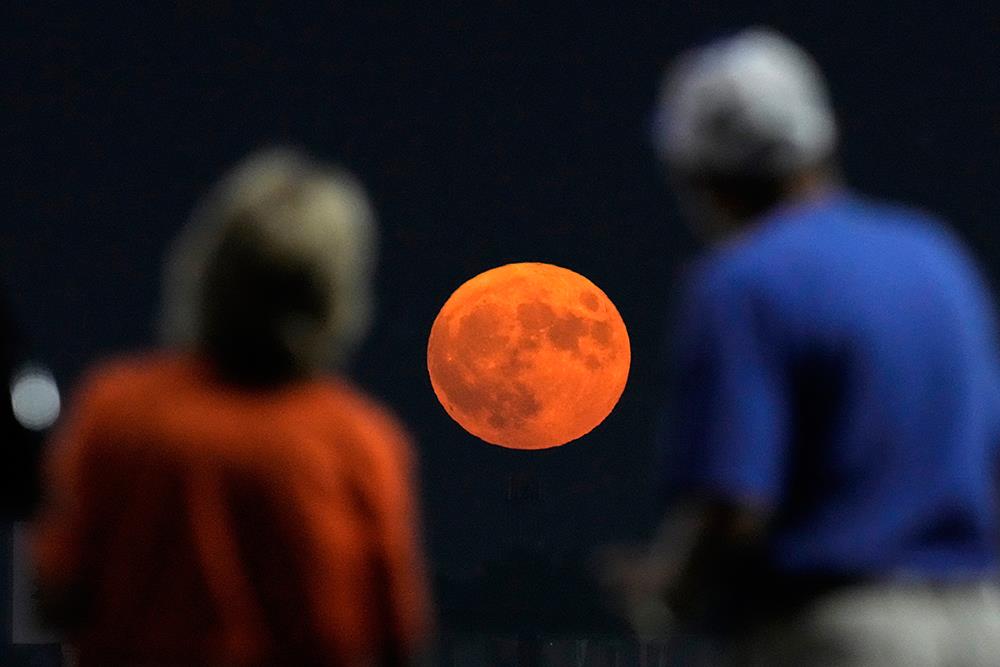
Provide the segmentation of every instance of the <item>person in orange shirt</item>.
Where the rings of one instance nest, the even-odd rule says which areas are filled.
[[[197,210],[167,261],[163,321],[166,344],[162,350],[103,364],[88,374],[50,448],[45,467],[47,500],[36,524],[33,545],[43,607],[74,647],[81,665],[403,665],[422,653],[431,630],[431,606],[419,537],[411,441],[395,417],[340,376],[327,374],[363,336],[371,309],[370,287],[374,250],[374,219],[364,191],[354,179],[294,151],[274,150],[252,156],[222,180]]]

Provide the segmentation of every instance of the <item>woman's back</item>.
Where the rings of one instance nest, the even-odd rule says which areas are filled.
[[[348,664],[381,658],[381,651],[408,653],[426,632],[429,609],[422,559],[416,537],[409,440],[391,415],[342,381],[304,380],[269,389],[242,389],[217,379],[211,365],[192,355],[152,355],[103,366],[83,387],[49,457],[50,487],[59,492],[38,527],[37,554],[42,584],[53,591],[73,591],[62,612],[71,614],[70,633],[84,664]]]

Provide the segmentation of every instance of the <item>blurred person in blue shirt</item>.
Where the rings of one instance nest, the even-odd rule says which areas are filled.
[[[843,185],[836,167],[837,128],[819,68],[799,47],[770,30],[753,29],[688,53],[671,69],[660,99],[657,141],[685,213],[714,243],[688,271],[673,339],[676,380],[663,448],[671,505],[656,540],[640,554],[611,560],[609,575],[622,592],[635,629],[653,634],[663,623],[687,621],[721,638],[727,659],[739,665],[1000,665],[1000,595],[993,583],[998,570],[998,517],[994,462],[1000,431],[1000,368],[992,300],[982,275],[962,244],[941,222],[928,214],[861,196]]]

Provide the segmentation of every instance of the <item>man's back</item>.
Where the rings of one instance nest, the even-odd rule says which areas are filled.
[[[71,633],[84,659],[98,665],[121,661],[230,664],[257,664],[266,660],[313,664],[348,664],[392,645],[411,648],[425,630],[428,609],[421,559],[416,541],[408,439],[390,416],[343,383],[320,381],[300,382],[272,391],[238,390],[215,379],[208,366],[184,356],[141,359],[105,367],[86,385],[50,459],[51,488],[61,493],[41,522],[37,548],[42,585],[84,591],[77,602],[80,625]]]
[[[911,575],[954,578],[981,576],[997,567],[993,451],[1000,429],[995,335],[990,300],[978,274],[960,247],[938,224],[912,213],[840,194],[816,202],[778,210],[710,255],[696,272],[681,320],[679,410],[681,453],[670,460],[677,485],[774,510],[768,545],[768,565],[780,572],[865,576]]]

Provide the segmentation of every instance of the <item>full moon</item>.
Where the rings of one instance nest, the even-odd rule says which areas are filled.
[[[490,444],[525,450],[551,448],[579,438],[598,426],[614,409],[626,385],[630,364],[630,343],[625,325],[615,306],[603,291],[583,276],[567,269],[544,263],[515,263],[488,270],[463,283],[445,303],[433,324],[428,343],[427,365],[434,392],[447,413],[466,430]]]

